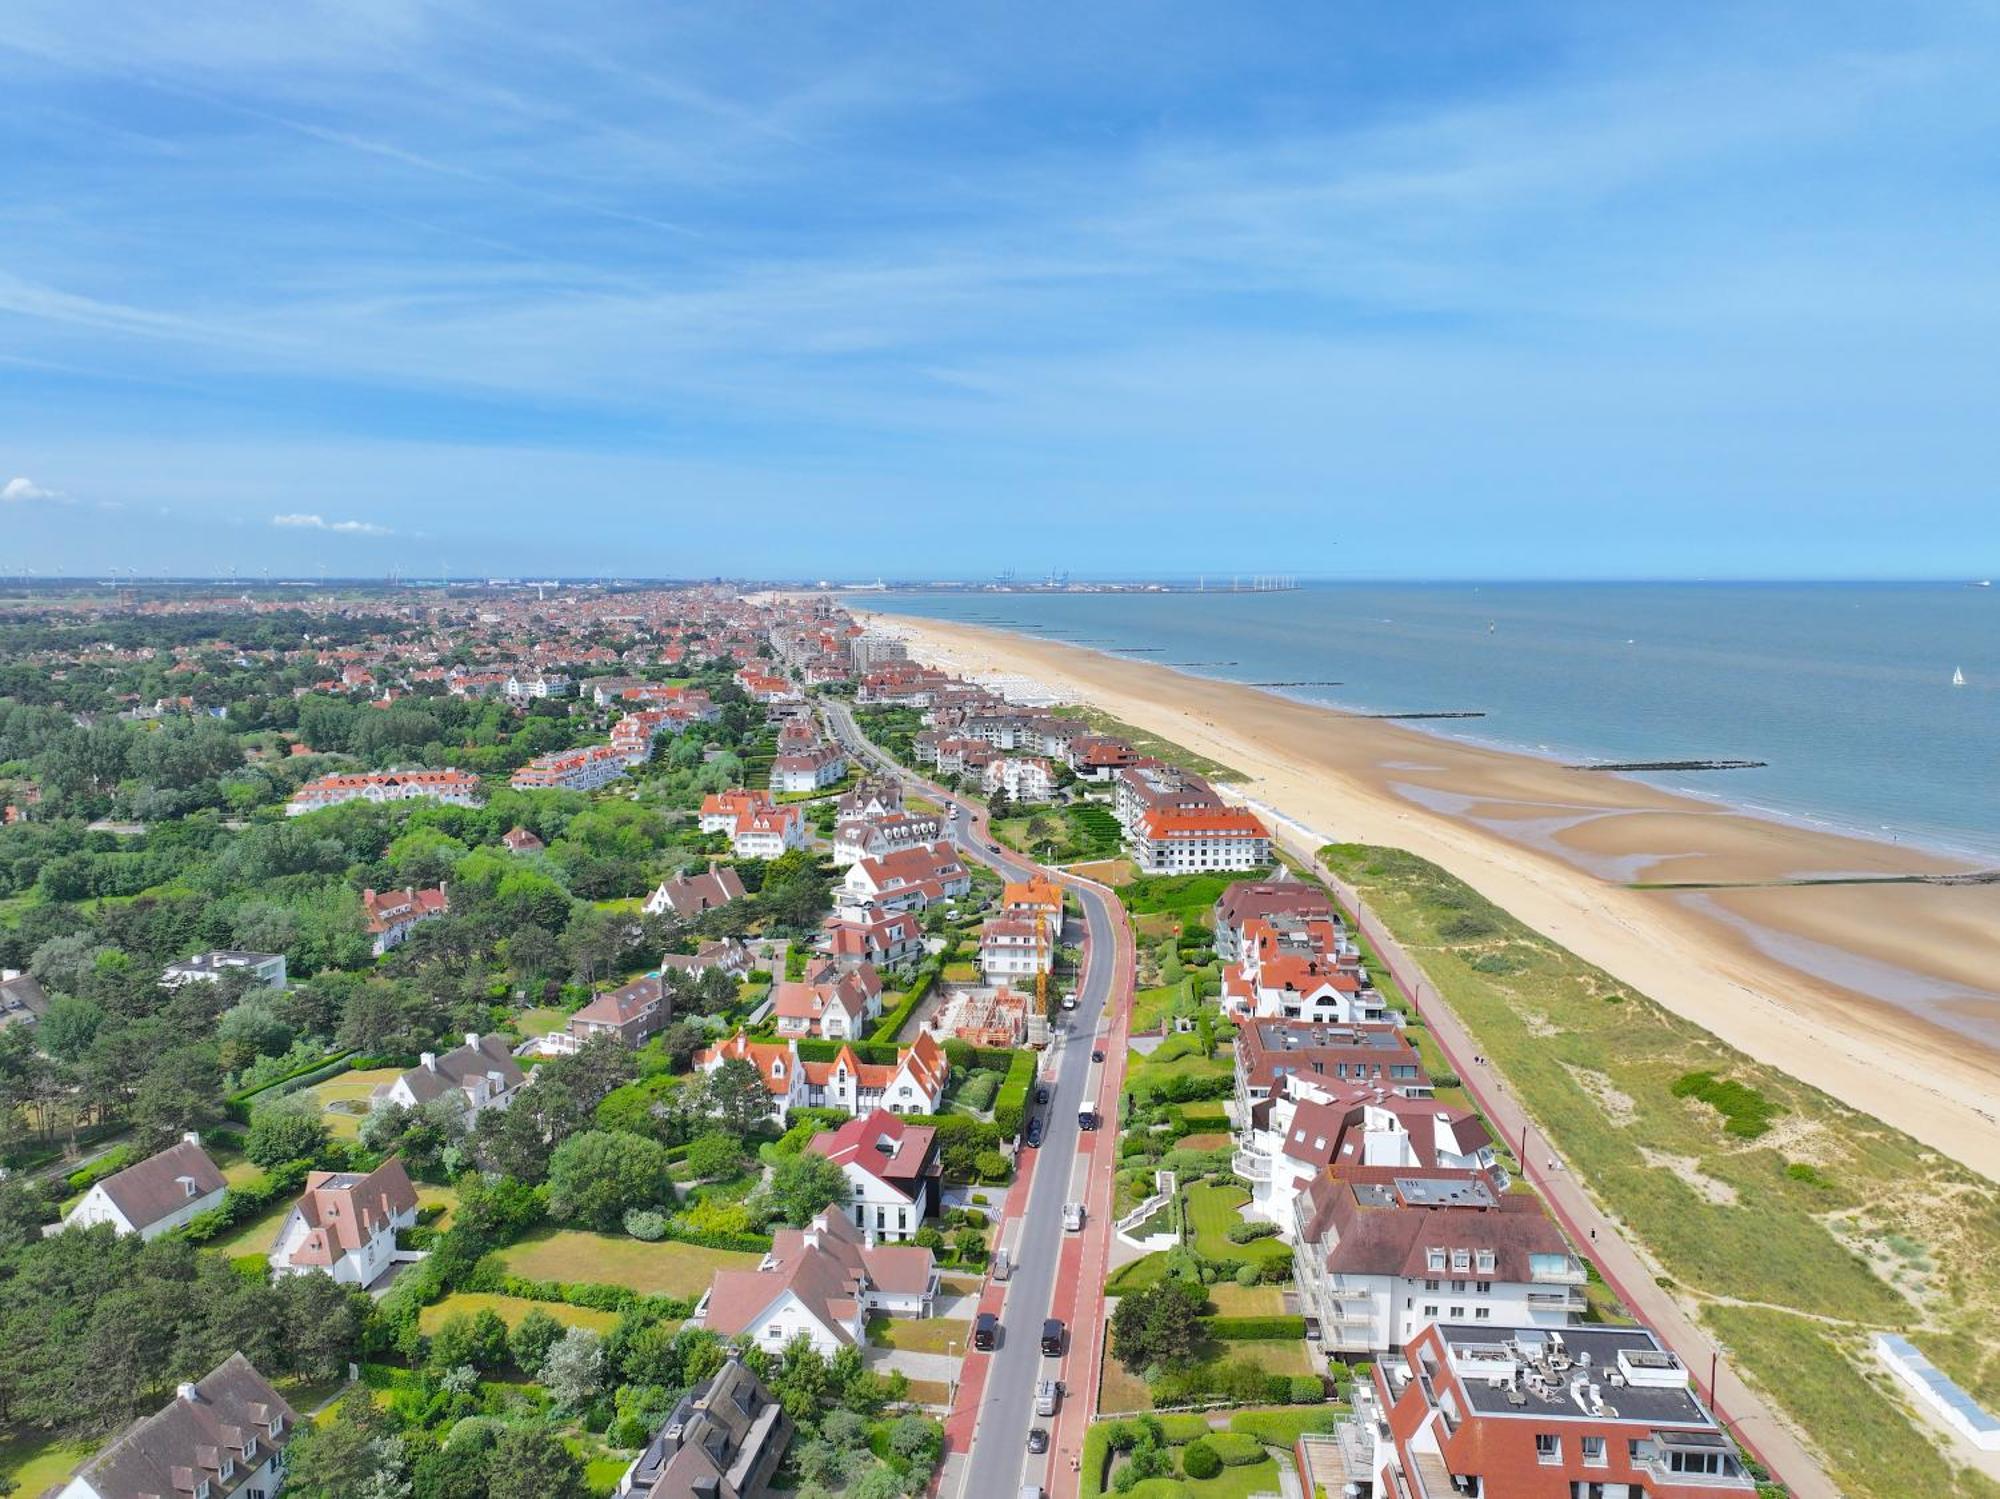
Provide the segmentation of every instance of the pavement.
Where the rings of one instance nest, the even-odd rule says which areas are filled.
[[[1657,1284],[1660,1268],[1643,1257],[1561,1161],[1504,1080],[1479,1054],[1471,1037],[1426,974],[1360,900],[1359,894],[1319,862],[1312,850],[1297,849],[1372,943],[1427,1025],[1435,1043],[1493,1127],[1520,1155],[1523,1175],[1535,1185],[1580,1252],[1589,1258],[1628,1310],[1655,1331],[1678,1354],[1723,1426],[1799,1499],[1838,1499],[1839,1491],[1788,1424],[1735,1374],[1711,1337],[1702,1332],[1679,1302]]]
[[[1078,1493],[1081,1446],[1096,1401],[1105,1331],[1103,1287],[1110,1268],[1118,1095],[1122,1088],[1135,965],[1131,932],[1115,894],[1095,882],[1036,864],[994,843],[983,810],[896,763],[862,736],[845,704],[826,704],[832,731],[850,750],[951,808],[947,835],[962,854],[1017,882],[1045,872],[1077,895],[1087,933],[1076,1005],[1042,1059],[1041,1082],[1051,1089],[1041,1146],[1021,1149],[1000,1222],[999,1239],[1015,1267],[1007,1282],[986,1281],[978,1307],[1000,1317],[998,1347],[966,1357],[945,1429],[945,1458],[935,1492],[943,1499],[972,1499],[1017,1494],[1025,1484],[1040,1484],[1055,1499]],[[1059,1379],[1067,1391],[1054,1418],[1033,1415],[1034,1387],[1042,1379]],[[1063,1356],[1045,1359],[1039,1347],[1040,1327],[1049,1316],[1066,1323]],[[1084,1230],[1065,1234],[1061,1208],[1078,1200],[1087,1207]],[[1039,1456],[1026,1452],[1027,1431],[1038,1423],[1050,1429],[1050,1452]],[[1106,1127],[1092,1132],[1079,1129],[1079,1110],[1094,1109]],[[1090,1060],[1093,1048],[1105,1051],[1103,1064]]]

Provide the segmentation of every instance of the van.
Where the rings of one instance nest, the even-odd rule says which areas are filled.
[[[1041,1348],[1043,1355],[1051,1357],[1061,1357],[1063,1350],[1065,1329],[1064,1324],[1060,1319],[1051,1318],[1044,1321],[1041,1337]]]
[[[1042,1416],[1053,1416],[1056,1412],[1060,1387],[1055,1380],[1042,1380],[1036,1384],[1035,1399],[1035,1414]]]
[[[1039,1484],[1023,1484],[1020,1490],[1018,1499],[1046,1499],[1045,1491]]]
[[[991,1351],[996,1345],[1000,1322],[997,1315],[991,1312],[982,1312],[977,1315],[972,1334],[972,1347],[976,1350]]]
[[[1064,1231],[1073,1232],[1080,1231],[1084,1223],[1085,1211],[1083,1203],[1066,1203],[1063,1209]]]

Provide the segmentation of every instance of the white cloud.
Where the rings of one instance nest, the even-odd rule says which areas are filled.
[[[0,502],[20,503],[41,502],[60,502],[63,497],[59,492],[48,489],[23,476],[17,476],[0,485]]]
[[[353,520],[329,521],[317,514],[293,513],[273,516],[271,524],[275,526],[318,530],[351,535],[382,536],[393,534],[390,529],[373,523]]]

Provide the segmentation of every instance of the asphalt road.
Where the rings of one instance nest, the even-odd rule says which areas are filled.
[[[1091,888],[1070,885],[1079,898],[1090,949],[1076,1007],[1044,1057],[1042,1081],[1052,1085],[1051,1101],[1038,1109],[1045,1131],[1040,1148],[1022,1151],[1022,1161],[1034,1156],[1027,1211],[1003,1241],[1015,1266],[1006,1287],[999,1344],[990,1359],[961,1492],[1007,1499],[1031,1482],[1057,1488],[1050,1471],[1056,1453],[1040,1456],[1027,1453],[1027,1431],[1037,1423],[1053,1431],[1055,1420],[1033,1415],[1034,1387],[1042,1379],[1058,1379],[1066,1385],[1071,1329],[1066,1329],[1064,1357],[1045,1359],[1040,1350],[1041,1327],[1056,1302],[1058,1260],[1063,1241],[1062,1206],[1085,1196],[1078,1173],[1079,1107],[1090,1096],[1092,1040],[1100,1033],[1113,985],[1114,924],[1107,896]],[[954,796],[905,769],[863,737],[844,704],[826,704],[833,730],[849,751],[954,807],[947,827],[952,843],[965,855],[1018,882],[1033,876],[1041,867],[987,841],[982,813],[976,820]]]

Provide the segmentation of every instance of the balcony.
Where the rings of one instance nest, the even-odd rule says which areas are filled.
[[[1256,1183],[1268,1183],[1272,1176],[1272,1168],[1269,1156],[1253,1150],[1239,1149],[1233,1154],[1232,1169],[1237,1175]]]
[[[1538,1255],[1530,1255],[1530,1281],[1535,1284],[1582,1286],[1587,1283],[1588,1274],[1581,1262],[1567,1255]]]
[[[1583,1291],[1548,1292],[1529,1291],[1525,1297],[1526,1304],[1531,1311],[1541,1312],[1560,1311],[1580,1314],[1588,1310],[1588,1300]]]

